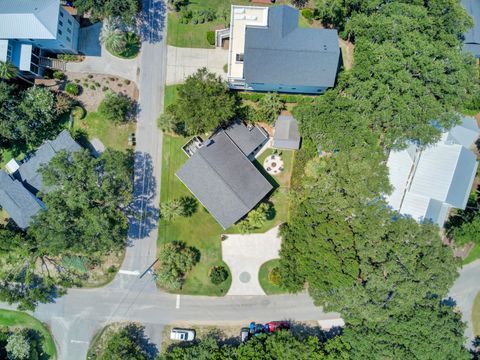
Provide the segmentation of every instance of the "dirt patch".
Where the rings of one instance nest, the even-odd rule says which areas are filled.
[[[354,44],[348,41],[339,38],[339,41],[342,52],[343,64],[345,70],[349,70],[352,68],[354,60]]]
[[[80,90],[79,95],[72,97],[76,100],[89,112],[97,110],[98,106],[105,96],[105,93],[110,90],[115,92],[124,94],[137,101],[139,93],[136,84],[130,80],[114,76],[94,74],[88,74],[69,72],[65,72],[66,77],[63,81],[48,79],[42,79],[36,82],[37,83],[45,86],[55,91],[63,91],[67,82],[73,82],[78,84]]]

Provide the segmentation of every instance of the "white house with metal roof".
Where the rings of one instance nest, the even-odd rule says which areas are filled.
[[[339,66],[340,56],[340,50],[337,30],[328,29],[307,29],[298,27],[299,11],[287,5],[269,7],[247,6],[232,5],[231,13],[229,44],[228,73],[228,81],[231,88],[239,90],[251,90],[256,91],[319,94],[334,86]]]
[[[465,209],[478,166],[476,155],[469,149],[475,142],[479,134],[479,129],[475,118],[463,117],[461,123],[442,135],[441,141],[432,146],[421,148],[413,144],[404,150],[391,152],[387,162],[390,182],[394,191],[385,198],[391,208],[411,217],[420,222],[430,221],[442,227],[451,208]]]
[[[26,76],[36,76],[42,74],[42,57],[49,53],[67,53],[76,54],[78,47],[79,24],[74,17],[67,12],[60,4],[60,0],[0,0],[0,62],[11,61]]]

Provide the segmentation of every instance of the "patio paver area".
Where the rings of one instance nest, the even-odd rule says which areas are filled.
[[[261,287],[258,278],[259,270],[262,264],[270,260],[278,258],[281,245],[281,239],[278,234],[279,227],[278,226],[264,233],[256,234],[229,234],[227,239],[222,242],[222,253],[223,261],[229,266],[232,277],[232,283],[227,295],[266,295]]]

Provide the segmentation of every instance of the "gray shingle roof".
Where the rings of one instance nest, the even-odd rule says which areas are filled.
[[[337,30],[298,28],[298,10],[288,6],[275,6],[268,9],[268,28],[246,26],[244,58],[244,76],[247,83],[279,84],[301,86],[314,86],[333,87],[335,83],[340,54]]]
[[[227,228],[244,216],[264,198],[271,190],[272,186],[239,149],[227,135],[225,131],[221,130],[210,139],[193,155],[187,161],[176,174],[179,178],[204,206],[223,228]]]
[[[268,140],[268,136],[266,132],[262,129],[256,126],[247,127],[243,123],[239,121],[235,121],[229,126],[225,130],[226,133],[231,139],[240,149],[247,157],[257,148],[262,145]]]
[[[63,130],[54,140],[48,140],[38,148],[34,155],[21,165],[18,171],[17,176],[31,191],[35,192],[39,191],[48,192],[48,190],[43,184],[41,174],[38,172],[43,164],[48,164],[55,154],[63,150],[70,152],[80,151],[81,147],[73,139],[67,130]]]
[[[24,229],[28,227],[34,215],[44,207],[43,203],[26,189],[18,180],[14,180],[8,175],[4,171],[0,170],[0,206],[8,213],[11,218],[20,228]]]
[[[462,4],[466,10],[474,20],[474,26],[465,33],[464,36],[465,37],[464,42],[465,43],[464,50],[471,52],[476,56],[480,58],[480,1],[476,0],[461,0]]]
[[[273,141],[273,147],[281,149],[298,149],[300,145],[300,136],[297,121],[290,115],[280,115],[277,120],[275,124],[275,129]]]

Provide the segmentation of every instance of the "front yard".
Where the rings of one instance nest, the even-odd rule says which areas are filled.
[[[231,278],[219,285],[213,285],[208,277],[209,270],[214,266],[223,265],[221,253],[221,233],[231,234],[240,232],[238,224],[224,231],[221,227],[202,205],[198,203],[198,210],[190,217],[179,217],[172,221],[160,220],[158,243],[159,247],[164,244],[171,241],[179,241],[184,242],[189,246],[196,248],[200,253],[200,259],[197,265],[188,273],[183,287],[179,292],[183,294],[210,295],[222,296],[226,294],[230,285]],[[193,196],[190,192],[176,176],[176,172],[185,162],[187,158],[181,148],[189,139],[164,134],[162,163],[161,201],[164,202],[184,196]],[[276,189],[268,200],[273,203],[275,210],[275,216],[254,232],[262,233],[287,220],[289,203],[288,194],[289,175],[292,169],[293,161],[293,153],[285,151],[283,153],[285,168],[284,172],[277,180]],[[268,150],[258,158],[257,166],[270,154],[272,150]]]

